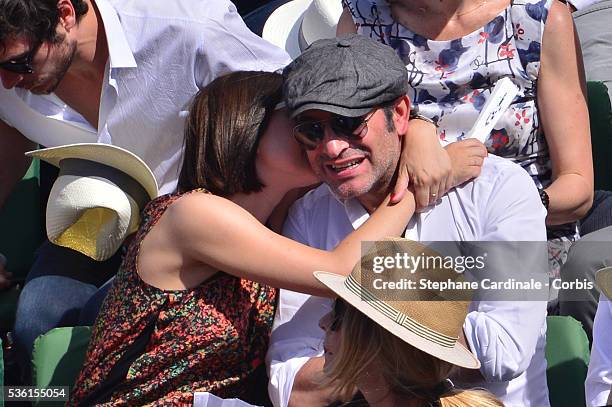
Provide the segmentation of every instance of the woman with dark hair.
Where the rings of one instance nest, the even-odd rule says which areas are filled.
[[[179,193],[156,198],[145,208],[142,225],[133,240],[97,319],[85,363],[71,396],[70,404],[151,405],[192,403],[193,391],[208,391],[222,397],[237,397],[250,400],[247,390],[257,368],[263,365],[276,304],[277,287],[321,295],[331,294],[312,275],[313,270],[323,267],[346,275],[360,255],[360,242],[400,233],[414,212],[414,199],[409,196],[396,205],[382,205],[363,226],[345,239],[331,252],[314,249],[280,236],[263,225],[277,204],[289,190],[317,182],[302,152],[292,136],[292,122],[280,107],[282,80],[280,74],[259,72],[235,72],[215,80],[195,97],[186,126],[184,160],[179,180]],[[387,123],[382,109],[375,109],[368,122],[362,122],[354,131],[366,131],[366,126],[383,126]]]

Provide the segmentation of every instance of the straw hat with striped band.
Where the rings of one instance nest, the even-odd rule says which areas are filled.
[[[158,188],[154,175],[146,164],[136,155],[122,148],[108,144],[94,143],[82,143],[31,151],[25,154],[45,161],[60,168],[59,175],[51,190],[46,213],[46,226],[48,238],[52,243],[78,251],[95,260],[102,261],[111,257],[120,247],[127,236],[137,230],[140,222],[140,213],[148,201],[158,196]]]
[[[398,290],[379,292],[364,287],[372,287],[371,281],[378,275],[372,272],[375,257],[395,257],[397,253],[406,253],[410,256],[440,256],[440,254],[417,242],[399,239],[385,239],[375,243],[355,266],[348,277],[322,271],[314,272],[315,277],[344,300],[391,333],[416,348],[440,359],[462,367],[475,369],[480,367],[480,362],[468,349],[458,342],[467,313],[470,302],[465,300],[459,301],[451,298],[466,298],[465,292],[458,296],[456,292],[443,297],[439,291],[424,289]],[[401,267],[391,267],[384,270],[389,281],[411,280],[417,282],[424,278],[433,281],[462,281],[462,276],[451,269],[439,268],[419,269],[412,273]]]

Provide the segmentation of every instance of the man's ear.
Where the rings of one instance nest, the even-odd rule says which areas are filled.
[[[408,96],[405,95],[400,98],[398,103],[395,104],[393,111],[393,115],[395,127],[398,133],[398,135],[402,136],[407,133],[410,110],[411,105]]]
[[[59,15],[59,23],[63,28],[64,32],[69,32],[76,27],[77,23],[76,11],[75,11],[71,1],[69,0],[58,0],[57,6]]]

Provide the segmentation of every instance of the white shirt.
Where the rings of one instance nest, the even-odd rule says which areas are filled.
[[[599,407],[608,405],[608,401],[612,392],[612,301],[601,294],[593,326],[593,340],[587,378],[585,383],[586,395],[587,407]]]
[[[26,137],[46,147],[50,147],[80,142],[98,142],[112,144],[128,149],[139,156],[149,165],[156,177],[162,194],[171,192],[175,189],[180,168],[183,144],[183,125],[190,101],[198,90],[220,75],[237,70],[273,71],[285,66],[291,60],[285,52],[265,41],[248,30],[231,2],[227,0],[143,0],[139,1],[107,0],[95,0],[102,19],[109,47],[109,59],[101,95],[99,124],[96,130],[84,118],[55,95],[34,95],[23,89],[6,90],[0,86],[0,119],[18,130]]]
[[[582,10],[596,3],[601,0],[569,0],[569,1],[576,9],[577,10]]]
[[[407,226],[405,238],[423,241],[546,241],[545,212],[534,184],[526,172],[510,161],[490,155],[483,164],[481,175],[474,181],[452,190],[427,212],[416,214]],[[487,381],[474,386],[488,388],[508,406],[548,406],[545,356],[546,302],[499,301],[495,302],[473,302],[463,328],[470,346],[482,364],[481,371]],[[331,300],[285,290],[281,290],[267,361],[270,375],[269,393],[275,406],[287,406],[296,373],[309,358],[322,355],[323,332],[318,326],[318,320],[331,309]],[[285,223],[283,234],[293,239],[320,249],[332,249],[346,236],[365,221],[369,215],[356,200],[350,200],[344,205],[334,197],[326,185],[322,185],[294,204]]]

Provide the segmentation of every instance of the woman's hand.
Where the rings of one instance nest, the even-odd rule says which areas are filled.
[[[403,139],[402,151],[398,171],[398,177],[390,203],[397,203],[403,198],[409,184],[414,189],[417,211],[434,203],[452,187],[451,157],[441,145],[434,125],[423,120],[409,120],[408,125],[408,130]]]
[[[479,175],[484,161],[488,154],[486,147],[483,143],[476,139],[467,139],[449,144],[445,148],[450,157],[452,165],[452,187],[456,186],[475,178]]]

